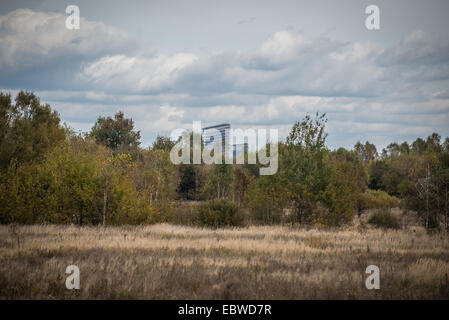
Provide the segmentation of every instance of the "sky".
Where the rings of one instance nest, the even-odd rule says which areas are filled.
[[[194,0],[122,1],[0,0],[0,90],[14,95],[21,89],[34,92],[60,114],[62,120],[77,131],[89,131],[98,116],[113,116],[119,109],[133,119],[142,137],[142,147],[150,146],[157,134],[168,135],[175,128],[192,128],[192,121],[202,121],[204,126],[228,122],[235,128],[257,128],[278,129],[280,138],[285,137],[295,121],[299,121],[308,113],[325,112],[327,116],[328,146],[350,148],[358,141],[371,141],[381,149],[391,142],[411,141],[437,132],[443,137],[449,136],[449,1],[316,0],[312,1],[238,1]],[[367,5],[377,5],[380,10],[380,30],[368,30],[365,26]],[[79,30],[68,30],[65,26],[67,5],[78,5],[81,21]]]

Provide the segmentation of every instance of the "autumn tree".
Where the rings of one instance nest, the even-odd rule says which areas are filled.
[[[140,144],[140,131],[134,131],[134,121],[130,118],[125,118],[124,113],[120,111],[115,114],[114,119],[110,117],[99,117],[89,133],[89,136],[94,138],[96,142],[105,146],[117,153],[126,152],[135,152]]]
[[[32,93],[28,92],[20,91],[15,98],[15,104],[12,103],[10,94],[0,93],[0,127],[1,131],[0,140],[0,167],[3,171],[10,165],[12,160],[16,159],[18,164],[34,161],[38,161],[42,159],[45,153],[57,145],[66,138],[66,129],[61,126],[59,116],[56,112],[52,110],[48,104],[41,104],[39,98]]]
[[[165,151],[170,152],[173,147],[175,144],[175,142],[173,141],[168,137],[158,135],[152,145],[151,149],[154,150],[161,150]]]
[[[367,141],[363,144],[359,142],[356,143],[354,147],[354,151],[358,153],[361,158],[364,162],[366,166],[370,161],[377,159],[378,155],[377,151],[376,146],[368,141]]]
[[[209,199],[223,199],[231,195],[231,188],[234,177],[233,172],[232,165],[226,164],[212,164],[204,186],[202,190],[203,194]]]
[[[369,178],[368,171],[364,164],[364,160],[361,158],[359,153],[355,151],[349,151],[343,148],[339,148],[339,149],[331,153],[331,159],[333,158],[334,169],[337,171],[341,181],[348,180],[343,187],[351,187],[351,200],[345,199],[346,203],[353,205],[355,204],[358,213],[360,216],[362,209],[362,194],[367,190]],[[338,172],[343,170],[345,172]],[[351,212],[351,209],[347,210]]]
[[[249,186],[246,194],[249,211],[254,222],[264,224],[270,224],[279,223],[283,214],[283,210],[287,203],[288,199],[288,193],[282,182],[279,174],[271,175],[260,176],[257,180],[253,180]]]
[[[328,155],[328,151],[325,146],[325,142],[327,135],[324,131],[327,120],[324,114],[320,115],[317,113],[314,119],[309,115],[306,115],[303,121],[294,124],[286,140],[285,147],[280,149],[281,159],[281,163],[280,167],[284,185],[285,185],[296,214],[298,222],[307,222],[312,213],[316,204],[320,199],[326,187],[329,174],[325,159]]]
[[[134,182],[139,193],[153,207],[158,211],[159,218],[165,221],[171,212],[171,206],[175,196],[175,191],[176,187],[175,180],[176,169],[174,165],[170,160],[169,151],[165,151],[160,149],[142,150],[136,162],[136,169],[134,172]]]
[[[245,203],[246,195],[247,191],[252,179],[250,175],[245,168],[239,165],[235,165],[233,172],[234,176],[233,182],[231,187],[233,195],[233,198],[239,207]]]

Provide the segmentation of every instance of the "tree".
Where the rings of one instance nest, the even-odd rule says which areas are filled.
[[[285,188],[288,200],[292,203],[298,223],[316,223],[329,226],[337,226],[351,221],[361,192],[366,188],[367,178],[365,169],[361,162],[360,157],[355,153],[341,149],[331,153],[324,144],[327,136],[324,131],[327,120],[325,114],[319,115],[318,112],[313,120],[308,114],[302,122],[298,122],[294,124],[284,146],[280,147],[281,161],[280,165],[281,185]]]
[[[392,143],[390,143],[383,152],[384,155],[388,155],[390,157],[397,157],[401,155],[401,151],[400,146],[398,143],[394,142]]]
[[[443,149],[444,153],[449,154],[449,137],[445,137],[447,138],[445,139],[443,145]]]
[[[45,153],[50,150],[61,142],[66,138],[66,129],[61,127],[59,115],[54,111],[53,112],[48,104],[42,105],[39,99],[32,93],[20,91],[15,98],[15,104],[12,104],[10,94],[0,93],[0,127],[1,131],[0,142],[0,169],[5,170],[11,164],[11,160],[16,159],[18,164],[34,161],[40,161]]]
[[[115,114],[114,119],[110,117],[105,118],[103,117],[99,117],[91,130],[89,136],[93,137],[96,142],[105,146],[116,152],[135,152],[140,144],[140,131],[134,131],[134,123],[132,119],[124,117],[124,113],[120,111]]]
[[[101,203],[97,195],[100,189],[99,171],[102,166],[102,161],[107,155],[99,146],[92,142],[86,144],[73,137],[44,154],[41,163],[22,164],[14,169],[12,165],[8,171],[14,173],[9,176],[5,176],[1,186],[6,189],[0,191],[4,196],[1,206],[13,209],[8,211],[7,220],[25,223],[70,223],[75,222],[79,224],[88,223],[97,223],[100,219],[100,209]]]
[[[154,141],[151,149],[154,150],[162,150],[170,152],[173,147],[175,144],[175,142],[173,141],[168,137],[158,135],[155,141]]]
[[[191,164],[181,163],[178,167],[178,183],[177,192],[182,198],[190,200],[197,200],[202,199],[204,195],[203,190],[206,179],[208,169],[205,167],[210,167],[203,164]],[[194,133],[190,133],[189,137],[190,141],[190,159],[194,159],[193,152]],[[195,138],[195,141],[197,137],[201,144],[201,153],[204,149],[204,144],[201,135],[198,134]]]
[[[439,161],[435,169],[434,175],[432,177],[431,182],[434,187],[434,189],[436,200],[435,204],[438,206],[438,212],[443,213],[444,219],[444,224],[446,232],[449,232],[449,153],[445,153],[440,155]]]
[[[421,138],[417,138],[412,144],[412,152],[414,152],[416,154],[424,154],[427,148],[426,142]]]
[[[192,200],[196,199],[197,193],[199,192],[199,188],[197,188],[197,175],[198,171],[195,165],[187,164],[180,164],[179,167],[179,171],[180,181],[178,186],[177,191],[183,198],[187,199]]]
[[[245,201],[247,189],[251,182],[251,177],[249,174],[243,167],[237,165],[234,169],[234,177],[232,186],[233,196],[234,201],[236,201],[238,206],[241,206]]]
[[[399,150],[400,148],[400,153],[403,155],[408,155],[410,152],[410,148],[409,144],[405,141],[400,145]]]
[[[354,147],[354,151],[358,153],[361,158],[364,162],[366,166],[370,161],[377,159],[378,155],[378,153],[375,145],[370,143],[368,142],[370,141],[366,141],[364,145],[359,142],[356,143]]]
[[[441,137],[440,135],[436,133],[432,133],[431,135],[427,137],[426,143],[427,147],[427,151],[431,152],[440,153],[443,151],[443,147],[441,145],[440,140],[441,142]]]
[[[244,222],[243,216],[241,214],[238,207],[230,201],[225,199],[215,199],[203,203],[197,207],[197,210],[195,220],[196,224],[201,226],[205,226],[214,228],[225,227],[236,227],[243,226]]]
[[[333,159],[334,173],[336,172],[337,176],[342,180],[347,179],[346,185],[342,186],[342,188],[351,187],[351,200],[345,199],[347,204],[356,203],[359,216],[361,213],[361,209],[362,195],[367,189],[369,177],[367,169],[357,151],[349,151],[343,148],[339,148],[339,149],[331,153],[331,158]],[[342,170],[345,172],[338,172]],[[347,210],[351,212],[351,209]]]
[[[175,191],[175,167],[170,160],[168,151],[156,149],[142,151],[141,155],[136,162],[136,169],[134,175],[134,182],[138,191],[150,205],[156,208],[161,215],[160,217],[165,219],[170,213],[172,201],[174,199]]]
[[[384,190],[383,185],[383,176],[386,170],[385,160],[377,160],[369,163],[368,169],[369,175],[369,182],[368,186],[370,189],[377,190]]]
[[[208,199],[224,199],[230,195],[231,187],[234,177],[232,167],[232,165],[226,164],[213,164],[211,169],[209,173],[208,177],[202,191]]]
[[[6,173],[0,174],[0,223],[16,222],[21,223],[61,223],[65,224],[74,223],[81,225],[90,224],[132,224],[151,223],[156,221],[157,211],[138,191],[133,180],[135,165],[129,154],[122,154],[112,155],[111,151],[89,139],[78,136],[70,136],[68,139],[43,155],[42,162],[18,165],[13,161]]]
[[[343,224],[350,223],[354,215],[356,206],[360,200],[361,193],[355,174],[353,163],[344,160],[342,161],[335,157],[329,158],[330,173],[329,180],[320,201],[324,208],[317,206],[314,219],[314,221],[321,225],[337,227]]]
[[[249,185],[247,193],[247,201],[249,210],[253,219],[257,222],[264,224],[268,224],[279,223],[283,214],[283,209],[287,202],[287,193],[283,185],[279,175],[275,174],[276,175],[269,175],[261,176],[256,180],[255,180]]]
[[[423,219],[425,227],[428,229],[440,228],[443,223],[446,229],[449,222],[448,213],[447,191],[447,187],[449,179],[448,170],[448,166],[445,157],[447,156],[445,143],[441,144],[441,137],[438,133],[433,133],[425,139],[418,138],[409,146],[407,142],[390,144],[386,149],[382,161],[370,164],[370,187],[384,190],[390,194],[402,198],[401,204],[407,209],[416,211]]]
[[[280,148],[281,160],[281,171],[283,183],[286,187],[290,199],[294,207],[298,222],[306,222],[311,215],[316,204],[320,199],[326,188],[328,182],[329,172],[325,160],[328,155],[328,151],[325,146],[325,140],[327,136],[324,131],[326,121],[325,114],[320,115],[317,113],[314,120],[307,114],[302,122],[296,122],[293,126],[289,135],[286,140],[285,147]]]

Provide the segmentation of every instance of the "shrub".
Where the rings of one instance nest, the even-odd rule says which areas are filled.
[[[243,218],[239,211],[238,207],[233,203],[227,200],[212,200],[204,203],[199,206],[197,210],[196,217],[195,221],[197,225],[210,227],[214,228],[234,226],[243,226]]]
[[[198,205],[193,203],[185,202],[177,202],[171,215],[168,217],[167,222],[178,225],[184,225],[191,226],[195,225],[196,220],[196,216],[198,209],[197,210]]]
[[[262,176],[249,185],[246,196],[251,220],[254,222],[262,224],[272,224],[279,223],[283,215],[283,208],[286,202],[285,199],[285,192],[283,192],[282,186],[276,176],[271,175],[269,176]]]
[[[399,206],[399,199],[395,197],[390,195],[384,191],[380,190],[371,190],[367,190],[361,195],[360,204],[361,209],[390,209]]]
[[[399,229],[399,223],[396,217],[388,210],[381,210],[373,213],[369,218],[367,222],[370,224],[374,225],[377,227],[393,229]]]
[[[92,141],[76,136],[72,136],[66,141],[60,144],[42,156],[42,162],[17,166],[15,162],[11,164],[6,173],[0,175],[0,223],[9,223],[13,222],[28,224],[34,223],[79,224],[101,224],[104,215],[106,224],[118,225],[123,224],[145,224],[159,221],[160,212],[148,201],[144,194],[138,192],[132,179],[134,164],[130,156],[126,154],[119,154],[112,156],[108,150]]]

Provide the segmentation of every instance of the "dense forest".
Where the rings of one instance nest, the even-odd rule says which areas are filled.
[[[374,144],[358,142],[351,151],[344,148],[330,150],[326,145],[326,114],[307,115],[294,125],[285,140],[279,143],[279,170],[275,175],[259,176],[259,165],[247,164],[239,165],[171,164],[170,151],[175,142],[164,136],[158,136],[150,148],[140,148],[140,133],[134,127],[134,122],[119,111],[114,117],[99,117],[89,133],[77,133],[62,124],[58,114],[32,93],[20,91],[14,100],[9,93],[0,93],[0,224],[14,223],[25,224],[45,223],[91,225],[147,224],[161,222],[179,223],[214,227],[253,224],[295,223],[319,226],[335,227],[351,223],[354,217],[369,209],[378,210],[377,219],[389,219],[388,210],[398,207],[407,212],[416,212],[428,230],[449,230],[449,137],[444,140],[435,132],[425,139],[418,138],[412,143],[392,143],[379,152]]]

